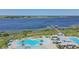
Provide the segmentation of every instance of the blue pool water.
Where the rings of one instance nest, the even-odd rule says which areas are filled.
[[[78,44],[79,44],[79,38],[75,37],[69,37],[69,39],[73,41]]]
[[[19,44],[24,44],[24,45],[28,44],[33,46],[37,44],[40,44],[40,40],[31,40],[27,39],[29,40],[23,40],[19,42],[16,43]]]

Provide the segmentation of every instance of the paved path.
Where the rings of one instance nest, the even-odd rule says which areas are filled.
[[[56,44],[53,44],[51,39],[49,38],[45,39],[44,37],[45,42],[46,41],[48,42],[41,47],[43,50],[43,48],[46,49],[58,49],[56,46]]]

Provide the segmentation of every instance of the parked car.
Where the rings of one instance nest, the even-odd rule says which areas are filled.
[[[57,37],[57,35],[54,35],[54,37],[53,35],[51,39],[54,44],[58,44],[61,43],[60,38]]]
[[[75,49],[76,48],[76,44],[71,41],[64,40],[66,41],[63,41],[59,44],[57,46],[58,48],[63,49]]]

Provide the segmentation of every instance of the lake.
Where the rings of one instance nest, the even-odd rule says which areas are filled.
[[[3,31],[8,30],[17,30],[30,29],[36,29],[45,28],[50,25],[54,25],[63,26],[65,27],[70,26],[75,24],[79,24],[79,17],[75,18],[77,17],[74,17],[70,18],[13,18],[15,19],[8,18],[0,19],[0,31],[1,31],[5,30]]]

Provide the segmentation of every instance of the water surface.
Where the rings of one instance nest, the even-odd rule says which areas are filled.
[[[0,19],[0,31],[2,31],[5,30],[3,31],[8,30],[17,30],[30,29],[35,29],[44,28],[50,25],[55,25],[67,27],[68,26],[76,24],[79,24],[79,18],[77,17],[78,18],[74,17],[76,18],[29,18],[31,19],[27,18],[26,19],[24,18],[23,18],[19,19],[21,18],[9,19],[11,18],[5,19]]]

